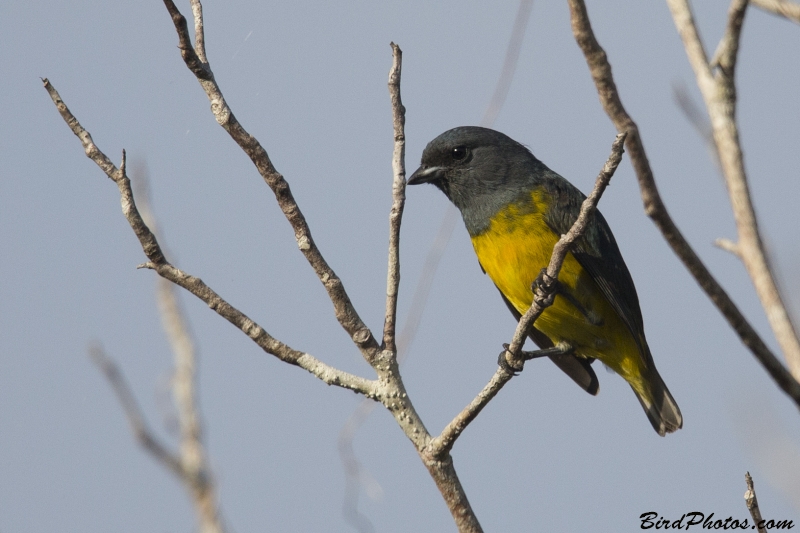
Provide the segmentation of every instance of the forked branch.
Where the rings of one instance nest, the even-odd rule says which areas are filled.
[[[621,101],[606,54],[594,35],[583,0],[568,0],[570,9],[573,34],[584,55],[600,98],[601,104],[618,131],[628,132],[626,147],[639,183],[645,212],[654,222],[675,253],[726,319],[732,328],[763,366],[779,387],[800,407],[800,385],[774,355],[718,282],[712,275],[686,240],[671,218],[660,196],[637,126],[625,109]]]
[[[748,0],[734,0],[731,5],[726,30],[713,57],[709,62],[687,0],[667,0],[707,108],[721,168],[727,187],[738,234],[737,255],[744,265],[751,279],[776,339],[788,364],[791,373],[795,380],[800,380],[800,341],[777,286],[760,234],[746,174],[736,118],[736,99],[735,70],[743,21],[748,4]]]
[[[288,363],[300,366],[326,383],[357,391],[368,397],[375,397],[378,383],[340,370],[324,363],[309,354],[295,350],[273,337],[269,333],[239,310],[232,306],[198,278],[185,273],[168,262],[154,234],[145,223],[137,208],[125,166],[126,157],[124,150],[121,167],[117,168],[105,154],[95,145],[89,132],[83,128],[77,119],[70,111],[52,84],[44,78],[44,86],[62,117],[81,142],[86,153],[119,188],[123,213],[137,237],[148,260],[142,267],[155,270],[159,275],[192,293],[220,315],[242,331],[265,351]]]

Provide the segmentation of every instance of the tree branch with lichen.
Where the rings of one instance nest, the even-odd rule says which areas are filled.
[[[778,387],[800,407],[800,384],[780,362],[719,283],[710,272],[675,224],[662,200],[636,124],[623,106],[607,56],[594,35],[586,8],[583,0],[568,0],[574,37],[584,55],[599,96],[601,104],[618,131],[628,131],[626,147],[638,181],[645,212],[653,221],[671,248],[728,322],[731,327],[772,378]]]

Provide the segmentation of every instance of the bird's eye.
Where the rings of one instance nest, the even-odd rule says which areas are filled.
[[[452,159],[456,161],[461,161],[465,159],[467,155],[467,151],[466,147],[462,146],[458,146],[453,149],[451,153]]]

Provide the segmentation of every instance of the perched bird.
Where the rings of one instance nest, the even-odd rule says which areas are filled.
[[[407,181],[409,185],[431,183],[440,189],[460,211],[481,267],[494,283],[511,311],[517,319],[529,309],[533,299],[532,285],[549,262],[553,248],[560,236],[568,231],[576,219],[585,196],[573,185],[539,161],[526,147],[497,131],[479,127],[458,127],[445,132],[429,143],[423,152],[420,166]],[[565,259],[557,281],[555,300],[530,327],[529,336],[554,363],[590,394],[598,394],[598,379],[590,365],[596,358],[620,375],[630,384],[655,430],[662,436],[682,427],[682,414],[656,368],[645,337],[641,312],[635,287],[609,226],[599,211],[595,211],[586,232]]]

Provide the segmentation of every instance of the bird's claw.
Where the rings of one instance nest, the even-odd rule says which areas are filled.
[[[513,376],[518,376],[523,369],[524,361],[519,363],[519,367],[512,366],[509,362],[506,356],[508,352],[509,348],[509,344],[505,343],[503,345],[504,350],[499,354],[498,359],[498,365],[505,371]]]
[[[556,295],[559,291],[559,283],[558,279],[552,277],[547,274],[547,269],[543,268],[535,280],[531,283],[531,289],[534,295],[534,299],[539,306],[546,307],[552,304]]]

